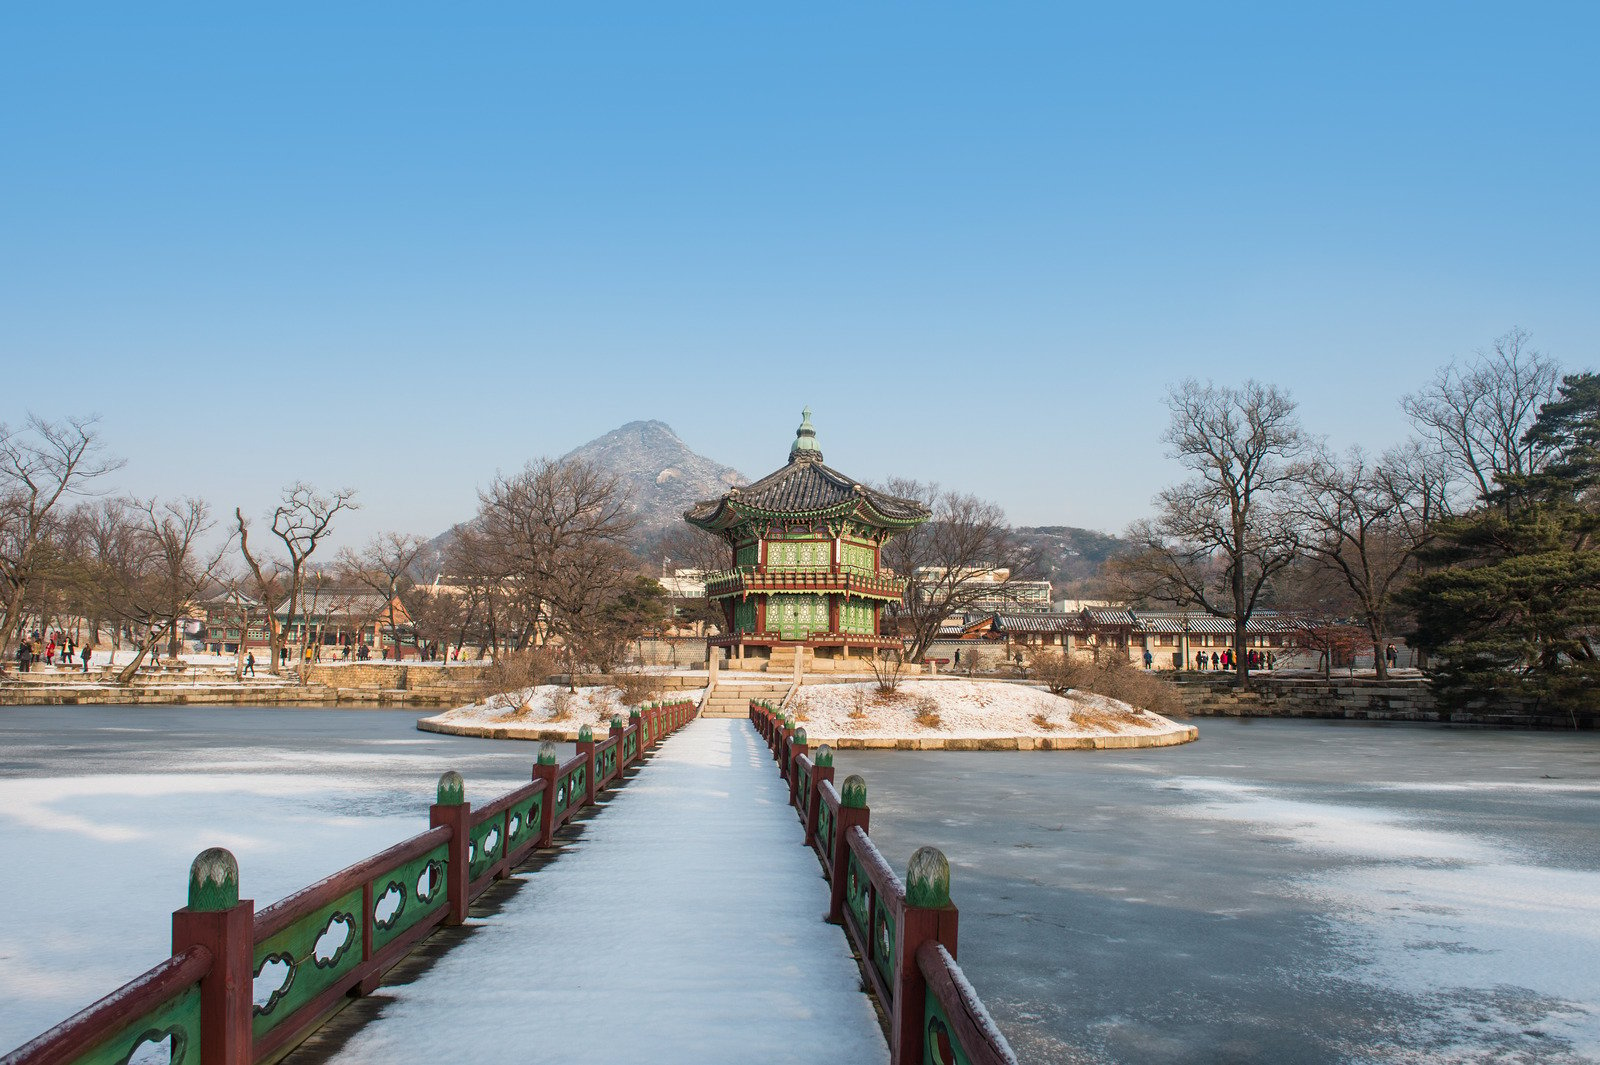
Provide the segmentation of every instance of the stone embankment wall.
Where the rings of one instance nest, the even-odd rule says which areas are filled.
[[[1400,678],[1382,682],[1368,678],[1309,678],[1253,677],[1251,689],[1239,690],[1230,681],[1190,674],[1175,677],[1186,712],[1195,716],[1284,717],[1440,723],[1512,728],[1574,728],[1574,720],[1564,713],[1542,711],[1532,703],[1506,700],[1467,709],[1441,710],[1427,682],[1421,678]],[[1578,715],[1577,728],[1595,728],[1594,716]]]

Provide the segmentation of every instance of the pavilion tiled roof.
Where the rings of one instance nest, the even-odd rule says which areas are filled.
[[[700,501],[683,514],[686,521],[706,527],[727,527],[745,516],[780,516],[848,513],[863,506],[874,516],[895,525],[913,525],[928,519],[931,511],[919,502],[877,491],[824,464],[809,423],[809,409],[787,465],[749,485],[733,488],[720,498]]]

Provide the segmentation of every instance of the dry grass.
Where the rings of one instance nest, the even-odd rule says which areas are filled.
[[[1137,668],[1127,661],[1119,649],[1109,649],[1097,661],[1050,651],[1036,652],[1029,662],[1029,676],[1043,683],[1052,694],[1063,695],[1072,690],[1094,693],[1124,702],[1143,710],[1165,715],[1183,711],[1175,685],[1158,674]],[[1084,720],[1080,711],[1074,717]]]
[[[1029,718],[1035,726],[1044,731],[1053,731],[1057,730],[1062,726],[1052,721],[1048,713],[1036,713]]]
[[[868,694],[864,689],[857,688],[852,691],[852,706],[846,717],[858,727],[870,723],[871,718],[868,712]]]
[[[804,696],[797,694],[789,708],[795,720],[800,723],[808,722],[811,718],[809,704]]]
[[[942,719],[938,711],[938,701],[931,696],[925,694],[917,697],[913,702],[914,722],[921,727],[932,729],[940,726]]]
[[[471,691],[476,699],[493,704],[498,698],[502,705],[510,702],[511,694],[543,683],[556,667],[556,657],[544,648],[532,648],[518,652],[506,652],[499,655],[481,672]]]
[[[627,673],[614,676],[614,686],[620,694],[622,702],[628,706],[637,706],[657,696],[661,691],[659,677],[644,673]]]
[[[565,688],[559,688],[550,694],[548,701],[550,712],[548,720],[552,722],[558,722],[567,720],[572,716],[574,700],[573,693]]]

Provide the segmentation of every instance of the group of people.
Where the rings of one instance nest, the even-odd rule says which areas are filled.
[[[78,644],[76,638],[58,631],[46,637],[37,630],[19,641],[16,656],[19,672],[29,672],[35,663],[68,667],[81,660],[82,672],[87,672],[92,650],[90,643]]]
[[[1195,657],[1195,669],[1203,671],[1208,669],[1230,671],[1235,669],[1237,661],[1232,649],[1226,649],[1221,652],[1213,651],[1208,656],[1206,651],[1197,651]],[[1247,669],[1254,671],[1263,669],[1272,670],[1275,666],[1275,657],[1271,651],[1263,652],[1251,649],[1246,656]]]

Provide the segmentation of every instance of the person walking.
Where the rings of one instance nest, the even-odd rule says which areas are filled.
[[[253,652],[248,652],[246,657],[244,670],[243,671],[244,675],[255,676],[255,660]]]
[[[87,674],[89,670],[89,664],[91,656],[91,647],[86,641],[79,650],[79,654],[82,664],[82,673]]]
[[[1147,671],[1151,669],[1153,665],[1153,655],[1150,649],[1146,647],[1143,653],[1143,661],[1144,667]]]

